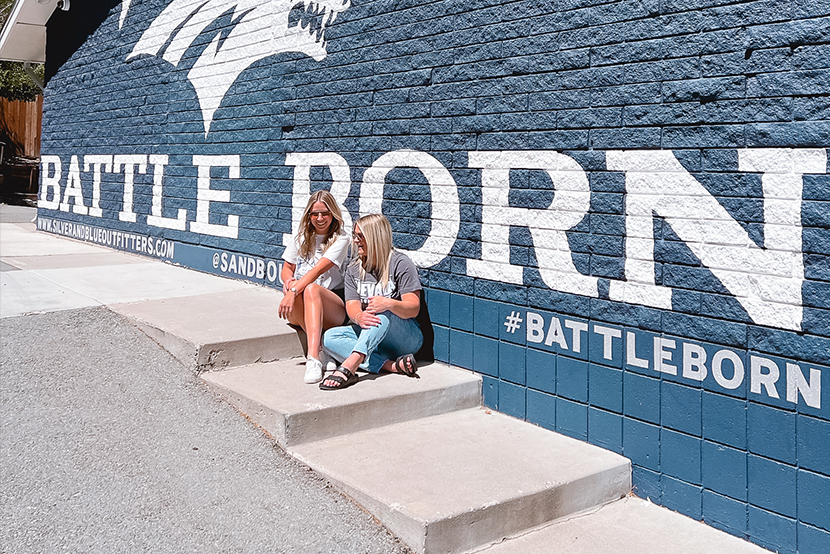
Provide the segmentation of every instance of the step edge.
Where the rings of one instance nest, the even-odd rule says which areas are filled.
[[[384,419],[383,424],[351,427],[345,432],[320,435],[308,440],[298,440],[291,436],[287,436],[285,445],[290,447],[309,444],[350,434],[384,427],[433,416],[437,416],[468,409],[476,409],[481,406],[480,381],[468,380],[445,387],[403,393],[366,400],[357,403],[335,406],[316,411],[286,413],[286,435],[291,435],[291,426],[303,425],[306,418],[318,419],[321,414],[332,414],[332,421],[338,420],[338,412],[349,412],[370,406],[386,411],[384,408],[408,402],[415,402],[421,399],[434,400],[431,405],[440,409],[421,413],[413,417],[407,417]],[[447,397],[446,391],[460,391],[460,394],[452,398]],[[379,419],[361,418],[370,423]]]

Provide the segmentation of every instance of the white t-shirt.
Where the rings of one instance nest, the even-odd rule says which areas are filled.
[[[341,268],[348,254],[349,244],[349,236],[342,232],[324,254],[322,250],[322,244],[326,235],[316,235],[316,244],[314,252],[308,257],[299,257],[299,237],[295,236],[293,241],[287,246],[282,256],[283,260],[296,266],[293,279],[299,280],[307,273],[323,258],[331,260],[335,265],[320,276],[314,281],[319,285],[331,290],[343,288],[343,280]]]

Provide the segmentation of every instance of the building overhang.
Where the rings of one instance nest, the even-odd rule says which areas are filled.
[[[46,58],[46,24],[56,7],[58,0],[16,0],[16,1],[0,35],[0,60],[39,63],[44,63]]]

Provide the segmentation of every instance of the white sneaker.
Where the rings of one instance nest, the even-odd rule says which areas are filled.
[[[320,360],[323,366],[323,370],[326,372],[333,372],[337,369],[338,365],[337,361],[322,347],[319,354]]]
[[[304,383],[311,384],[317,383],[323,380],[323,365],[321,361],[315,358],[309,357],[306,363],[306,369],[304,377]]]

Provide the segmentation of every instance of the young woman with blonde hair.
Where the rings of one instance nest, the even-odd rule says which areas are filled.
[[[409,258],[393,248],[390,222],[381,214],[370,214],[355,223],[353,237],[358,256],[347,268],[345,280],[346,311],[353,324],[329,329],[324,334],[324,347],[340,364],[336,371],[320,383],[320,389],[327,390],[345,388],[359,381],[355,372],[358,368],[374,373],[382,371],[400,373],[417,378],[415,354],[424,344],[423,326],[429,325],[426,309],[422,309],[422,288],[417,269]],[[432,344],[429,340],[430,356]]]
[[[323,331],[343,323],[346,315],[343,298],[343,282],[341,267],[348,255],[349,239],[344,229],[342,213],[338,203],[328,191],[317,191],[311,195],[300,221],[298,232],[283,254],[284,263],[281,273],[284,296],[279,307],[279,316],[300,327],[306,332],[308,339],[308,354],[304,379],[305,383],[316,383],[322,380],[325,360],[321,360],[321,340]]]

